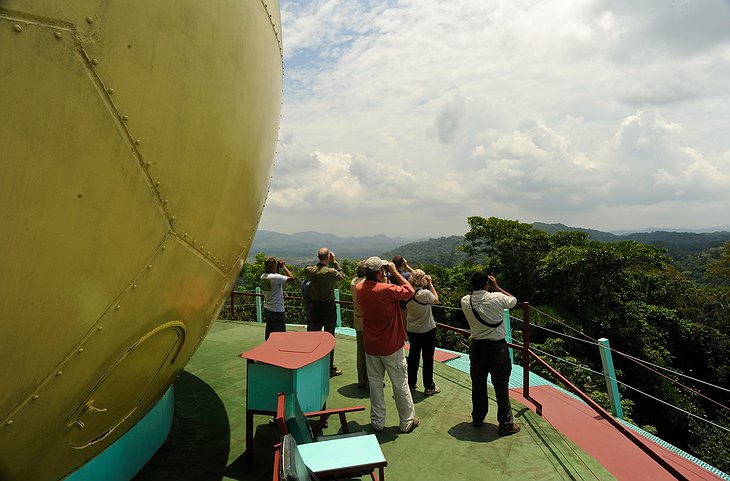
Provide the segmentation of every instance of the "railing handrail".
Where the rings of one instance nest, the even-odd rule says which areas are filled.
[[[231,296],[258,297],[264,298],[264,293],[259,293],[247,291],[232,291]],[[284,299],[295,300],[304,300],[304,296],[300,296],[290,295],[285,293],[283,296]],[[353,305],[353,301],[343,300],[335,300],[336,304],[349,305]]]

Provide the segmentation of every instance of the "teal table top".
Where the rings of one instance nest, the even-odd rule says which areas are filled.
[[[386,466],[387,462],[381,449],[376,435],[368,435],[326,440],[297,445],[304,462],[314,473],[339,472],[345,472],[359,467],[370,466],[374,468]]]

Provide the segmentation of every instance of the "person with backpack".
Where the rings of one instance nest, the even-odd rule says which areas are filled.
[[[411,392],[416,389],[420,358],[423,357],[423,376],[424,395],[429,396],[437,394],[442,391],[433,381],[433,368],[436,340],[436,326],[432,311],[431,306],[438,302],[438,295],[433,285],[431,277],[420,269],[415,269],[408,280],[415,290],[414,296],[406,302],[406,321],[409,344],[409,353],[407,358],[408,368],[408,382]]]
[[[496,394],[498,430],[500,437],[520,432],[520,426],[514,422],[510,402],[508,384],[512,366],[508,347],[505,340],[504,309],[515,307],[517,299],[498,285],[496,278],[485,271],[477,271],[471,277],[472,293],[461,298],[461,308],[470,326],[471,336],[469,355],[470,361],[470,373],[472,384],[472,426],[482,427],[488,411],[488,395],[487,380],[489,374]]]

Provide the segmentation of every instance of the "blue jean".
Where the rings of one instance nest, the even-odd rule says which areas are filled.
[[[407,360],[408,364],[408,383],[410,388],[414,389],[416,385],[420,359],[422,354],[423,360],[423,381],[424,389],[434,389],[435,385],[433,378],[433,371],[436,336],[436,328],[423,333],[408,332],[408,338],[410,345],[409,352]]]

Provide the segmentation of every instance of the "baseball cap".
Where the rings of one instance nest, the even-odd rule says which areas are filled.
[[[371,271],[377,271],[383,267],[388,265],[390,263],[376,256],[373,256],[364,261],[364,267]]]

